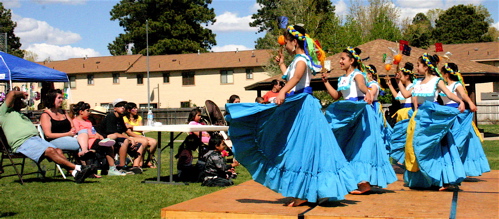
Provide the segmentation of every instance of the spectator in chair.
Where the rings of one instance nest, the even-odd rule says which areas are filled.
[[[5,102],[0,108],[0,124],[4,131],[7,140],[13,152],[22,154],[38,163],[46,158],[60,165],[72,173],[76,183],[81,183],[94,172],[93,166],[88,166],[76,165],[68,161],[60,148],[55,147],[55,146],[39,137],[36,127],[32,124],[31,120],[21,113],[20,110],[26,106],[24,101],[28,96],[27,92],[16,91],[12,91],[7,94]]]
[[[136,174],[141,174],[142,170],[140,166],[141,159],[134,159],[132,168],[128,168],[125,166],[127,153],[130,151],[139,151],[142,146],[135,141],[133,137],[126,135],[127,128],[124,122],[123,118],[125,110],[125,106],[127,102],[120,98],[113,101],[114,112],[108,113],[104,119],[101,123],[99,129],[96,130],[103,136],[112,139],[116,141],[115,147],[119,147],[119,164],[116,166],[118,170],[125,170],[129,174],[135,173]]]
[[[86,147],[83,147],[83,150],[81,149],[77,138],[77,134],[69,115],[66,111],[62,109],[63,97],[63,92],[59,89],[53,89],[48,91],[45,100],[45,106],[46,108],[41,115],[40,122],[46,140],[61,150],[77,153],[76,159],[79,163],[81,157],[85,155],[88,151]]]
[[[144,151],[148,148],[149,155],[146,160],[146,164],[142,165],[143,163],[141,162],[140,166],[143,166],[151,168],[156,168],[152,160],[154,155],[156,151],[157,144],[157,140],[153,138],[144,136],[142,132],[132,130],[134,126],[143,126],[143,121],[142,117],[138,115],[138,109],[136,104],[132,102],[128,102],[125,106],[125,116],[123,117],[125,124],[128,128],[126,132],[129,136],[134,138],[138,142],[142,144],[143,151],[138,152],[141,153],[140,157],[143,162],[144,156]]]

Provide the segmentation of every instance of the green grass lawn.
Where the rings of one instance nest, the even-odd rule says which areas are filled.
[[[71,176],[66,181],[60,177],[52,177],[53,171],[48,172],[49,178],[44,181],[39,180],[36,176],[26,176],[26,185],[19,185],[17,177],[9,177],[0,179],[0,217],[27,218],[55,218],[59,217],[68,218],[159,218],[161,209],[165,207],[221,190],[222,188],[203,187],[198,183],[191,183],[187,185],[147,184],[141,181],[156,179],[156,169],[147,169],[142,175],[118,176],[104,176],[100,179],[88,179],[88,183],[78,184],[74,183]],[[483,145],[492,169],[499,170],[499,141],[484,141]],[[169,148],[162,152],[162,179],[167,180],[169,175]],[[236,185],[252,179],[243,166],[237,166],[238,178],[234,180]],[[499,134],[499,125],[482,126],[485,132]],[[53,170],[55,164],[44,161],[41,165]],[[169,141],[169,135],[162,134],[163,146]],[[28,161],[28,169],[35,169],[33,162]],[[5,167],[6,173],[13,172],[12,168]],[[148,136],[156,137],[156,133],[148,133]],[[183,139],[186,135],[182,135],[179,139]],[[179,143],[175,143],[177,148]],[[173,172],[176,173],[176,167]]]

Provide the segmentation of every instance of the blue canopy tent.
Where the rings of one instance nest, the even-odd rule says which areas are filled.
[[[53,69],[44,66],[27,60],[22,59],[17,57],[0,51],[0,81],[8,81],[11,88],[12,88],[12,82],[68,82],[69,80],[67,74],[63,72]]]

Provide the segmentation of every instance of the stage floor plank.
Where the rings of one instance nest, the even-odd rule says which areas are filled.
[[[453,200],[457,203],[454,214],[458,218],[499,218],[499,171],[495,170],[480,177],[474,177],[469,181],[463,182],[456,197],[454,192],[450,191],[443,192],[424,190],[412,190],[403,186],[402,175],[397,173],[399,180],[391,184],[385,189],[373,189],[368,195],[347,195],[345,200],[338,202],[332,202],[317,206],[312,205],[292,208],[282,206],[288,199],[253,181],[248,182],[184,202],[161,209],[161,218],[286,218],[301,218],[314,219],[339,218],[450,218]]]

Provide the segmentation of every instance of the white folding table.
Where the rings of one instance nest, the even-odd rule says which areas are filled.
[[[146,183],[153,183],[176,184],[182,184],[173,182],[173,172],[174,164],[173,166],[174,154],[174,140],[180,135],[174,136],[174,132],[186,132],[219,131],[228,131],[228,126],[201,125],[191,125],[183,124],[181,125],[172,125],[150,126],[134,126],[132,131],[137,131],[150,132],[154,131],[158,133],[158,137],[157,139],[158,143],[157,152],[157,181],[143,181]],[[164,182],[160,180],[161,170],[161,132],[170,132],[170,142],[168,145],[170,148],[170,176],[168,182]]]

